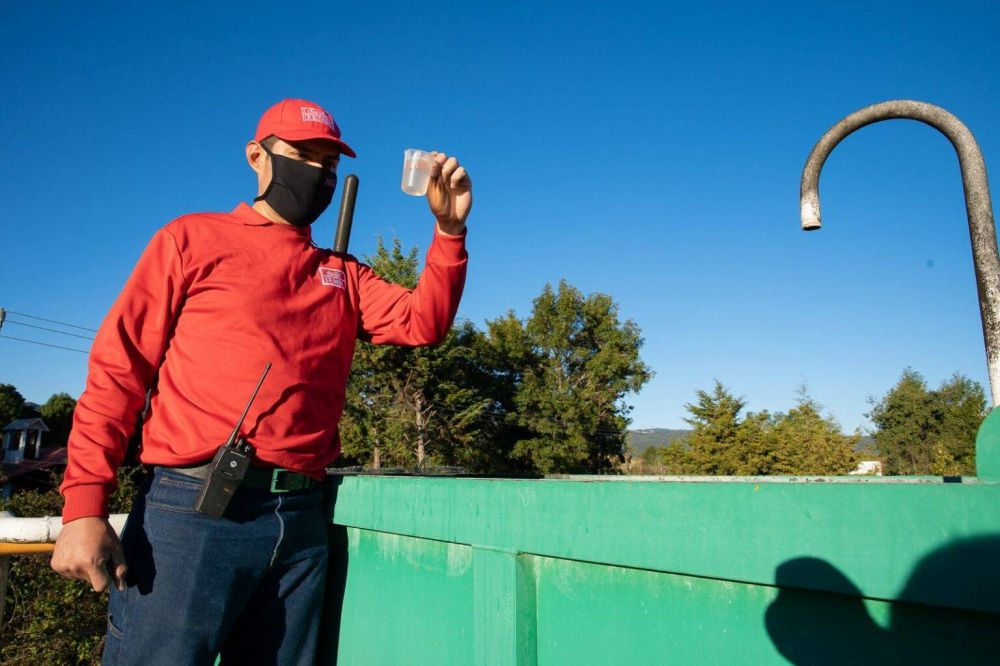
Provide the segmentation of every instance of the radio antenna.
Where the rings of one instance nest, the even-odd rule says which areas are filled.
[[[239,436],[239,432],[248,413],[250,408],[254,401],[268,373],[272,366],[271,362],[267,362],[264,370],[246,406],[226,444],[227,447],[232,447],[236,442]]]

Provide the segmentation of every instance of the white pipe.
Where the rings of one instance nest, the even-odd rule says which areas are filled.
[[[54,543],[62,527],[62,517],[52,516],[37,518],[19,518],[8,512],[0,512],[0,543]],[[127,514],[114,514],[108,518],[117,535],[121,533]]]

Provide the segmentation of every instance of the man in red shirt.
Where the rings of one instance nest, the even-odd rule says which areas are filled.
[[[176,219],[156,233],[99,330],[91,352],[87,385],[75,411],[65,480],[63,526],[51,560],[54,570],[103,590],[112,582],[105,663],[205,663],[218,655],[237,663],[312,663],[326,568],[325,521],[320,484],[340,448],[337,430],[356,339],[409,346],[441,343],[455,318],[466,275],[465,223],[472,205],[471,180],[455,158],[436,152],[427,200],[437,224],[419,283],[413,291],[385,282],[352,256],[318,248],[311,242],[310,225],[332,201],[340,156],[355,157],[331,115],[313,102],[289,98],[266,110],[245,153],[257,176],[258,198],[227,213],[193,214]],[[252,465],[222,518],[212,518],[192,508],[220,444],[227,439],[267,363],[273,365],[239,433],[253,446]],[[107,520],[107,499],[148,390],[151,397],[143,424],[142,462],[153,469],[131,512],[120,542]]]

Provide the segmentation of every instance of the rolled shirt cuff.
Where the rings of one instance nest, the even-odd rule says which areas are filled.
[[[454,235],[443,232],[436,224],[432,243],[428,253],[428,259],[444,264],[457,264],[466,261],[468,257],[465,245],[467,233],[467,227],[459,234]]]
[[[108,518],[107,506],[110,489],[104,485],[96,484],[84,484],[67,488],[63,492],[65,502],[62,517],[63,524],[84,517],[99,517]]]

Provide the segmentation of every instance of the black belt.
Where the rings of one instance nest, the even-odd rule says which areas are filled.
[[[268,468],[250,467],[239,487],[268,490],[273,493],[280,493],[311,489],[319,484],[319,482],[305,475],[284,468]],[[203,465],[191,467],[166,467],[182,474],[203,480],[208,478],[212,467],[212,462]]]

